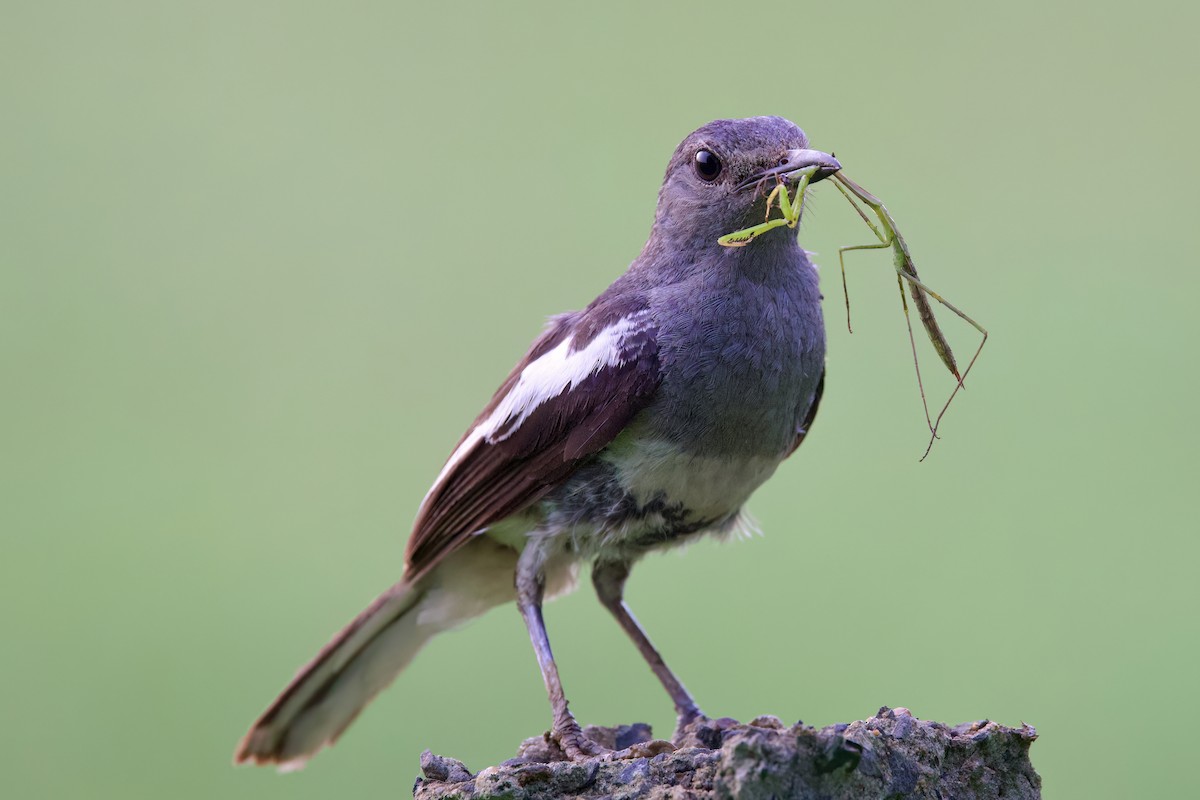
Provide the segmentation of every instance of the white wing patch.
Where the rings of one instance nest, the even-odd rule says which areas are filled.
[[[623,364],[625,351],[624,342],[627,337],[644,329],[647,312],[642,311],[622,318],[600,332],[581,350],[570,352],[574,334],[566,337],[559,345],[528,364],[522,371],[518,379],[489,416],[480,422],[468,435],[450,457],[422,502],[422,506],[463,458],[480,442],[496,443],[509,437],[537,408],[568,390],[573,389],[585,379],[605,368]],[[500,427],[508,427],[504,433],[496,435]]]

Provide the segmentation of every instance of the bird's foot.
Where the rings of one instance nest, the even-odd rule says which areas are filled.
[[[723,748],[726,732],[739,726],[737,720],[727,717],[712,719],[697,710],[693,714],[679,714],[678,725],[673,735],[673,744],[679,749],[697,747],[712,750],[717,750]]]
[[[557,725],[549,736],[571,761],[582,761],[597,758],[608,761],[644,758],[649,758],[667,752],[672,752],[678,748],[674,743],[662,740],[649,740],[637,742],[620,749],[612,749],[587,737],[575,720],[571,719],[567,722]]]
[[[578,724],[573,717],[563,722],[556,724],[550,735],[550,737],[571,761],[582,761],[612,753],[613,751],[587,738]]]
[[[688,728],[697,722],[710,722],[709,718],[699,709],[694,708],[680,713],[677,717],[677,722],[671,740],[677,747],[681,746],[681,743],[688,734]]]

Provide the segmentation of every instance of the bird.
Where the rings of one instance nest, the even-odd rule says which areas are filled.
[[[760,222],[770,213],[768,189],[827,178],[842,168],[834,156],[810,148],[804,130],[780,116],[714,120],[687,135],[669,159],[647,243],[625,272],[583,310],[553,316],[458,443],[420,505],[405,553],[403,575],[321,649],[256,721],[237,746],[234,761],[295,769],[339,737],[368,703],[392,682],[430,638],[504,603],[515,602],[528,630],[553,711],[550,735],[572,761],[598,756],[605,749],[585,737],[568,704],[543,619],[542,603],[576,587],[581,566],[589,563],[596,595],[643,656],[673,701],[680,729],[703,715],[696,701],[669,668],[622,598],[631,567],[644,555],[710,535],[730,535],[745,526],[744,503],[806,439],[824,389],[826,342],[817,269],[788,227],[773,229],[745,247],[721,247],[721,236]]]

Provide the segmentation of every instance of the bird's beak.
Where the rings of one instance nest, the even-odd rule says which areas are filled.
[[[815,169],[810,180],[810,184],[831,176],[842,168],[834,156],[820,151],[808,149],[793,149],[787,151],[777,165],[750,177],[737,186],[738,191],[756,186],[767,179],[776,177],[784,181],[797,179],[802,171]]]

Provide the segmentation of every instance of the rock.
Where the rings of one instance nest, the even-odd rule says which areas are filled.
[[[987,720],[952,727],[915,718],[907,709],[884,708],[867,720],[829,726],[819,730],[798,723],[790,728],[767,714],[745,725],[729,718],[697,720],[680,733],[678,750],[633,758],[602,757],[570,763],[546,734],[523,742],[516,758],[472,775],[461,762],[425,752],[420,763],[425,776],[417,780],[413,795],[418,800],[601,800],[672,800],[820,798],[827,800],[858,798],[983,800],[1002,797],[1006,800],[1040,799],[1040,780],[1029,760],[1029,748],[1038,735],[1033,727],[1009,728]],[[610,748],[638,751],[637,744],[653,741],[649,726],[642,724],[609,728],[585,727],[588,737]]]

